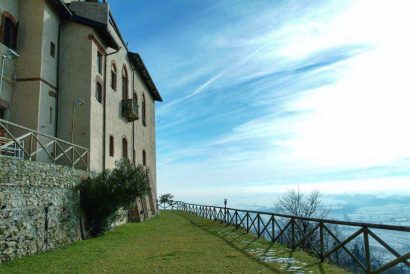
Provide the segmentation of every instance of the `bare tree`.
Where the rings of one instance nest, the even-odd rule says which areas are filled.
[[[323,204],[320,193],[319,191],[313,191],[307,194],[302,193],[298,190],[290,190],[282,197],[281,197],[276,205],[276,212],[283,214],[308,218],[316,218],[320,219],[327,218],[329,211]],[[301,220],[297,219],[295,222],[296,226],[296,230],[295,232],[297,240],[301,240],[308,234],[310,230],[314,228],[315,223],[307,220]],[[301,243],[301,247],[308,250],[314,250],[314,246],[318,247],[319,236],[316,230],[310,238],[305,240]]]
[[[329,210],[325,208],[321,199],[321,195],[319,191],[313,191],[308,194],[305,194],[299,191],[290,190],[281,198],[279,200],[276,206],[276,210],[280,213],[296,216],[311,218],[325,218],[328,216]]]

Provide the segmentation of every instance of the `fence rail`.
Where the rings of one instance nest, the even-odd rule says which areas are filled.
[[[406,233],[407,240],[410,235],[410,226],[405,226],[389,225],[343,221],[327,219],[309,218],[269,212],[265,212],[237,209],[225,207],[191,204],[178,201],[166,205],[161,203],[160,207],[164,209],[179,210],[197,215],[212,220],[234,226],[256,234],[258,238],[261,237],[265,238],[273,243],[278,242],[286,244],[294,250],[300,248],[314,252],[317,257],[322,261],[327,260],[340,264],[339,259],[342,250],[346,256],[351,259],[359,271],[366,273],[380,273],[402,264],[405,271],[410,273],[410,253],[407,249],[403,255],[395,249],[380,237],[376,232],[385,231]],[[372,251],[371,241],[385,250],[390,256],[382,261],[378,260],[375,264],[374,257],[377,252]],[[363,236],[362,253],[363,257],[359,256],[357,250],[351,248],[359,238],[359,236]],[[354,229],[354,232],[345,232]]]
[[[0,157],[10,157],[34,161],[51,162],[55,164],[59,164],[71,166],[75,168],[88,170],[88,157],[89,151],[88,149],[54,137],[22,126],[5,120],[0,119],[0,130],[4,130],[6,136],[0,138]]]

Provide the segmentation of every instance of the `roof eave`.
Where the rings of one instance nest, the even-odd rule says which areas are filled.
[[[142,59],[138,53],[128,52],[128,54],[134,66],[140,75],[141,77],[155,101],[163,102],[163,100],[150,75]]]

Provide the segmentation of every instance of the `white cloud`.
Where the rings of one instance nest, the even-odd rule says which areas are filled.
[[[367,44],[372,50],[326,68],[322,73],[330,73],[337,78],[332,84],[315,88],[297,96],[290,97],[279,105],[275,102],[275,90],[269,90],[271,82],[258,85],[267,95],[273,103],[263,105],[265,113],[257,117],[252,116],[246,121],[232,128],[228,134],[218,135],[203,143],[192,142],[198,149],[187,148],[187,143],[181,144],[170,160],[163,160],[159,170],[160,189],[186,196],[218,191],[223,193],[252,192],[276,192],[300,185],[302,189],[317,188],[324,192],[399,192],[410,188],[407,178],[391,178],[329,181],[318,183],[300,183],[305,176],[319,174],[328,170],[344,170],[393,165],[410,157],[410,128],[407,123],[410,116],[410,85],[408,65],[410,61],[410,39],[406,36],[409,23],[407,12],[410,7],[409,1],[354,1],[339,8],[338,2],[332,2],[304,14],[292,14],[276,28],[266,29],[248,37],[238,33],[220,33],[223,38],[217,39],[214,47],[229,48],[230,43],[238,43],[234,52],[225,51],[226,59],[232,60],[234,56],[245,56],[235,62],[220,61],[224,65],[218,73],[202,82],[191,93],[176,100],[171,106],[205,92],[212,86],[226,86],[281,70],[321,50],[352,44]],[[191,163],[182,161],[186,155],[195,155],[203,159]],[[280,116],[287,112],[300,112],[295,116]],[[300,180],[297,184],[291,179],[299,176]],[[165,159],[169,155],[160,155]]]

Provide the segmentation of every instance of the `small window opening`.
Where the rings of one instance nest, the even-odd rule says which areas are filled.
[[[111,87],[115,92],[117,89],[117,76],[116,67],[113,63],[111,70]]]
[[[127,72],[125,68],[125,66],[122,73],[122,93],[123,99],[128,99],[128,77]]]
[[[50,55],[54,58],[56,55],[56,45],[52,42],[50,42]]]
[[[145,96],[143,93],[142,100],[142,122],[143,126],[146,126],[146,107]]]
[[[146,153],[144,149],[142,152],[143,167],[144,166],[146,166],[147,165],[146,160]]]
[[[49,112],[49,123],[52,124],[53,122],[53,109],[54,108],[50,107]]]
[[[122,155],[123,153],[122,157],[126,159],[128,159],[128,144],[126,138],[123,138],[122,143],[122,148],[123,152]]]
[[[103,57],[101,53],[101,52],[98,51],[97,54],[97,66],[98,72],[101,76],[102,75],[103,63],[102,57]]]
[[[97,82],[96,85],[96,98],[99,103],[102,103],[103,99],[103,95],[102,86],[100,82]]]
[[[112,158],[114,155],[114,137],[111,135],[110,134],[109,141],[109,154]]]

